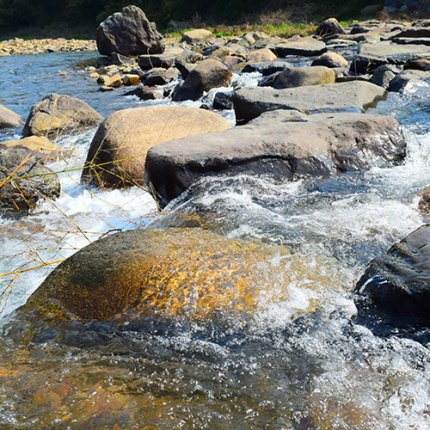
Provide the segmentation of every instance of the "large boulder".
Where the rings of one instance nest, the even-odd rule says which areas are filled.
[[[57,136],[63,133],[72,131],[78,131],[83,128],[96,125],[102,121],[103,117],[86,103],[80,99],[66,95],[51,94],[47,96],[38,103],[33,106],[24,126],[23,133],[24,137],[35,135],[38,136]]]
[[[279,57],[284,57],[289,55],[300,56],[318,56],[322,54],[328,50],[324,42],[315,39],[311,37],[305,37],[295,36],[285,42],[279,43],[268,47]]]
[[[148,152],[146,166],[146,182],[155,193],[162,206],[178,196],[192,184],[203,177],[221,174],[253,173],[258,174],[268,173],[284,179],[306,176],[323,175],[331,173],[365,169],[371,166],[397,162],[404,159],[406,144],[398,122],[393,117],[355,113],[322,114],[308,116],[292,111],[280,110],[266,113],[249,124],[221,132],[191,137],[158,145]]]
[[[336,74],[332,69],[322,66],[315,66],[313,67],[295,67],[287,69],[274,75],[265,80],[261,84],[261,86],[269,86],[278,89],[293,88],[295,87],[324,84],[334,84],[336,81]]]
[[[142,185],[144,181],[144,168],[147,151],[152,147],[160,143],[189,136],[227,129],[229,126],[225,119],[215,113],[200,109],[181,106],[154,106],[121,110],[113,113],[99,127],[90,146],[82,176],[82,182],[100,186],[120,187],[127,185]]]
[[[372,106],[385,97],[386,91],[382,88],[367,82],[353,81],[344,83],[301,87],[279,90],[265,87],[251,88],[243,88],[234,92],[233,100],[237,123],[244,123],[259,116],[263,112],[279,109],[295,110],[312,113],[319,112],[348,111],[363,111]]]
[[[26,214],[35,207],[38,201],[42,199],[53,199],[59,196],[60,192],[60,183],[56,174],[44,165],[45,161],[45,154],[41,153],[36,153],[23,147],[9,147],[5,145],[0,145],[0,213],[3,215],[21,215]]]
[[[316,35],[324,38],[338,34],[346,34],[346,32],[345,31],[336,18],[329,18],[321,23],[318,27],[315,33]]]
[[[7,128],[16,128],[22,126],[23,121],[22,120],[21,116],[20,116],[11,110],[0,104],[0,129]]]
[[[79,251],[59,266],[32,295],[20,312],[36,312],[43,317],[55,320],[113,320],[118,322],[134,320],[147,320],[156,316],[202,321],[218,317],[225,322],[225,317],[246,316],[251,318],[270,303],[291,302],[295,290],[313,291],[308,300],[304,297],[291,307],[297,311],[312,311],[317,305],[316,295],[335,284],[327,271],[322,269],[322,260],[308,264],[301,258],[289,253],[284,247],[266,244],[257,240],[251,241],[227,239],[209,231],[197,228],[128,231],[115,234],[97,241]]]
[[[199,63],[188,75],[184,82],[176,87],[172,95],[172,101],[197,100],[202,97],[203,93],[213,88],[224,87],[228,87],[232,77],[232,70],[219,61],[214,59],[208,59]]]
[[[156,54],[164,52],[164,45],[162,36],[157,30],[155,23],[149,22],[144,12],[139,8],[135,6],[127,6],[118,12],[110,16],[104,21],[100,25],[97,30],[97,46],[101,55],[110,55],[115,52],[126,55],[136,56],[142,54]]]
[[[369,264],[364,274],[359,281],[356,287],[357,298],[356,303],[360,316],[366,319],[378,320],[396,327],[404,327],[421,325],[430,326],[430,225],[424,225],[393,246],[386,255],[375,259]]]

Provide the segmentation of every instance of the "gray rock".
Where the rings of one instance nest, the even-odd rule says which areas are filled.
[[[247,125],[223,131],[163,143],[150,149],[147,155],[145,178],[162,206],[178,196],[191,185],[203,177],[221,174],[271,174],[283,179],[311,176],[365,169],[371,166],[397,162],[404,158],[406,146],[400,126],[394,118],[386,116],[353,113],[331,114],[323,114],[307,116],[298,112],[278,111],[267,113]]]
[[[346,34],[346,32],[345,31],[336,18],[329,18],[321,23],[318,27],[315,34],[318,36],[323,37],[329,36],[337,34]]]
[[[179,48],[170,48],[161,54],[145,55],[139,55],[138,61],[139,67],[143,70],[149,70],[155,68],[163,68],[167,69],[171,67],[175,64],[176,58],[180,56],[184,51],[183,49]]]
[[[430,47],[423,45],[405,45],[391,44],[388,42],[382,42],[378,43],[361,45],[359,52],[359,55],[379,57],[393,64],[401,64],[412,58],[418,58],[430,54]]]
[[[315,39],[311,37],[307,37],[303,38],[299,37],[294,37],[283,43],[281,43],[268,47],[279,57],[284,57],[290,55],[311,57],[312,56],[318,56],[322,54],[328,50],[324,42]]]
[[[430,322],[430,225],[424,225],[390,248],[386,255],[375,259],[370,263],[357,285],[355,291],[357,295],[356,303],[360,317],[381,322],[396,327],[406,327],[422,325],[429,326]]]
[[[346,59],[339,54],[338,54],[334,52],[328,52],[326,53],[325,53],[321,56],[317,58],[312,62],[312,66],[323,66],[331,68],[343,68],[348,67],[349,63]]]
[[[17,114],[11,110],[0,104],[0,129],[7,128],[16,128],[22,126],[23,121],[21,117]]]
[[[430,37],[426,37],[428,38],[411,39],[413,38],[396,38],[392,39],[392,43],[403,45],[423,45],[430,46]]]
[[[233,109],[232,93],[218,92],[215,95],[213,103],[213,108],[219,110],[229,110]]]
[[[413,59],[406,62],[404,66],[404,69],[410,69],[415,70],[430,71],[430,57],[428,58]]]
[[[161,68],[155,68],[148,72],[144,78],[145,85],[150,86],[165,85],[175,80],[179,77],[179,72],[176,68],[171,68],[167,69]]]
[[[373,74],[372,79],[371,77],[371,82],[386,89],[389,87],[390,83],[396,76],[400,71],[393,66],[388,65],[384,65],[377,68]]]
[[[100,25],[97,30],[97,46],[101,55],[110,55],[115,52],[125,55],[134,56],[142,54],[155,54],[164,52],[164,43],[161,34],[157,31],[155,23],[149,22],[144,12],[139,8],[135,6],[127,6],[118,12],[110,16],[104,21]]]
[[[303,87],[280,90],[269,88],[243,88],[235,92],[233,96],[234,107],[238,123],[244,123],[259,116],[264,112],[278,109],[295,110],[312,113],[331,112],[350,111],[361,112],[372,106],[385,97],[386,93],[384,89],[368,82],[354,81],[345,83]]]
[[[0,147],[0,181],[2,185],[0,188],[0,213],[7,216],[24,215],[34,208],[39,200],[46,198],[53,199],[60,195],[60,183],[56,174],[44,165],[44,154],[39,154],[22,147],[4,148]]]
[[[259,83],[260,86],[269,86],[278,89],[292,88],[302,86],[326,84],[334,84],[336,80],[336,74],[332,69],[322,66],[315,66],[313,67],[293,67],[277,73]]]
[[[405,88],[410,82],[415,81],[430,81],[430,72],[418,70],[404,70],[391,80],[389,85],[388,90],[394,92],[403,92]]]
[[[223,87],[228,86],[232,78],[232,71],[220,61],[212,59],[208,59],[199,63],[189,74],[183,83],[176,87],[172,95],[172,101],[197,100],[202,97],[203,93],[213,88]]]
[[[378,68],[389,63],[388,59],[384,57],[373,56],[369,55],[356,55],[353,59],[351,63],[350,70],[351,75],[357,76],[356,75],[372,73]]]
[[[113,52],[110,56],[110,60],[111,64],[118,65],[118,66],[127,64],[131,64],[134,63],[135,59],[136,58],[131,57],[115,52]]]
[[[291,67],[289,63],[281,61],[272,61],[274,62],[269,62],[249,63],[243,68],[242,73],[248,73],[259,72],[264,76],[268,76],[280,71],[288,69]]]
[[[40,102],[33,106],[24,127],[23,132],[24,137],[33,135],[40,136],[57,136],[66,132],[74,131],[78,131],[83,128],[99,124],[104,118],[86,103],[80,99],[66,95],[51,94],[47,96]]]
[[[396,32],[396,34],[390,37],[390,39],[399,38],[410,38],[414,39],[421,38],[430,38],[430,28],[426,27],[412,27],[402,31]]]

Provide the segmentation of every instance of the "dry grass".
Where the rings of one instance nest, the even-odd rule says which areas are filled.
[[[0,225],[1,234],[4,240],[3,254],[0,258],[0,266],[7,269],[0,273],[0,317],[2,317],[16,288],[29,288],[25,283],[27,278],[21,278],[29,274],[36,274],[36,278],[44,278],[59,264],[64,260],[64,254],[69,255],[103,236],[115,233],[122,229],[108,227],[103,231],[91,231],[84,228],[74,214],[70,215],[53,200],[35,189],[34,193],[38,195],[39,202],[35,210],[30,210],[30,216],[11,220],[4,224]],[[80,186],[79,176],[75,173],[83,171],[84,163],[75,167],[77,147],[73,147],[67,151],[60,151],[58,162],[65,166],[45,175],[30,174],[26,175],[18,174],[19,169],[27,162],[27,158],[11,170],[9,174],[0,181],[0,188],[12,184],[18,190],[20,180],[49,175],[68,175],[68,180],[72,178],[76,186]],[[123,211],[125,202],[113,203],[103,197],[112,190],[86,188],[85,192],[89,193],[92,200],[105,207],[109,205],[113,211]],[[141,185],[132,182],[132,178],[127,178],[125,171],[123,176],[117,173],[119,181],[123,183],[128,182],[142,190],[142,195],[131,195],[126,205],[132,205],[134,201],[149,190]],[[53,141],[59,141],[67,129],[67,135],[76,135],[83,132],[75,127],[71,128],[69,123],[56,133]],[[43,212],[40,212],[42,204],[45,212],[58,223],[58,228],[47,228],[43,225]],[[109,169],[109,165],[116,164],[116,172],[121,172],[121,160],[116,160],[106,163],[91,166],[98,169]],[[135,228],[140,219],[120,219],[125,229],[130,227]],[[142,218],[155,218],[158,214],[158,209],[152,210],[142,213]],[[106,224],[106,216],[103,211],[99,214],[91,213],[91,217],[98,218],[101,224]],[[13,249],[6,249],[6,237],[13,241]],[[79,241],[83,246],[70,245],[69,241],[75,242]],[[33,221],[41,216],[42,221]]]

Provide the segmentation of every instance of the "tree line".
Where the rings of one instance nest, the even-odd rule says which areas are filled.
[[[311,8],[318,15],[351,15],[357,13],[362,7],[375,2],[362,0],[349,0],[347,3],[341,0],[230,0],[101,0],[0,0],[0,33],[28,27],[41,27],[49,25],[64,23],[68,26],[83,25],[95,27],[99,22],[112,13],[129,4],[134,4],[142,8],[151,20],[155,21],[161,28],[165,28],[170,21],[188,21],[197,18],[210,24],[217,23],[233,24],[253,15],[266,11],[277,11],[283,9],[295,8],[299,10],[305,6]]]

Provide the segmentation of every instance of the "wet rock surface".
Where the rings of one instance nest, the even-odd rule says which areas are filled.
[[[406,328],[411,327],[430,326],[430,275],[429,266],[430,244],[430,225],[425,225],[412,233],[400,242],[392,246],[385,256],[378,257],[370,263],[357,285],[356,290],[358,297],[356,301],[360,316],[364,319],[368,319],[395,327]]]
[[[204,320],[220,314],[238,317],[243,313],[251,317],[264,300],[288,300],[289,285],[292,281],[303,282],[307,279],[314,290],[322,287],[329,279],[290,254],[287,249],[277,246],[265,245],[259,241],[230,240],[209,231],[200,229],[170,229],[162,231],[148,229],[119,233],[100,240],[78,252],[57,268],[30,298],[21,312],[38,312],[44,318],[58,320],[128,320],[149,318],[153,315],[172,318],[179,317],[191,320]],[[269,270],[275,259],[287,259],[292,270],[279,278]],[[270,291],[276,284],[276,293],[273,297]],[[302,311],[308,310],[306,304]]]
[[[306,116],[294,111],[275,111],[264,114],[247,125],[220,132],[187,138],[158,145],[148,152],[146,164],[146,180],[163,206],[178,196],[200,178],[213,175],[246,173],[251,174],[271,174],[287,180],[299,177],[320,176],[332,173],[366,169],[370,166],[401,161],[405,155],[405,143],[399,124],[391,117],[362,114],[346,114]]]

